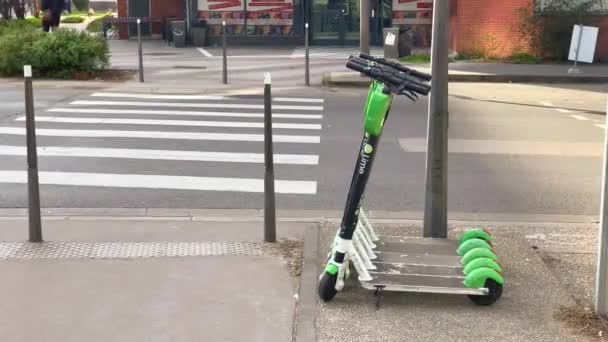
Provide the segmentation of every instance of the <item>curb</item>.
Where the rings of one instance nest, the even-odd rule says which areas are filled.
[[[608,76],[577,76],[555,75],[503,75],[481,74],[451,74],[447,77],[449,82],[475,83],[477,82],[482,83],[565,83],[574,84],[587,83],[599,84],[608,83]],[[360,77],[355,74],[351,75],[346,73],[325,73],[322,78],[321,83],[326,86],[339,86],[362,87],[367,87],[371,83],[369,78],[365,77]]]
[[[264,213],[262,209],[207,209],[185,208],[41,208],[41,215],[46,220],[151,220],[210,221],[224,222],[229,221],[238,222],[257,221],[263,221]],[[448,212],[449,222],[522,223],[552,223],[595,224],[599,222],[599,215],[539,214],[494,213]],[[278,221],[285,222],[340,222],[342,215],[342,210],[296,210],[280,209],[276,211]],[[369,218],[379,222],[421,221],[424,215],[423,211],[387,211],[370,209],[368,213]],[[28,208],[0,208],[0,220],[26,220],[28,216]]]
[[[319,245],[319,228],[318,224],[307,228],[305,235],[302,263],[302,272],[300,276],[299,291],[299,297],[296,309],[296,313],[294,325],[295,332],[294,337],[295,342],[316,342],[316,306],[317,302],[316,295],[316,285],[318,274],[318,266],[317,262]]]

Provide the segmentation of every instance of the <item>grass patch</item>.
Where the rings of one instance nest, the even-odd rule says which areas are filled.
[[[523,52],[517,52],[513,54],[508,58],[509,62],[517,64],[535,64],[540,63],[541,60],[535,56],[529,53]]]
[[[454,58],[454,60],[460,61],[465,60],[475,60],[484,59],[484,54],[480,52],[459,52]]]
[[[424,54],[414,54],[412,55],[406,56],[399,58],[400,61],[410,63],[429,63],[431,58],[430,55]]]
[[[86,18],[84,18],[80,16],[76,16],[72,15],[73,16],[68,16],[61,19],[61,23],[72,24],[83,23],[85,19]]]

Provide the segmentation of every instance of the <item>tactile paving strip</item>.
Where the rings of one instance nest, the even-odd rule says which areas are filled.
[[[86,258],[90,259],[119,258],[145,258],[170,257],[217,256],[240,256],[263,255],[262,244],[253,242],[106,242],[102,243],[70,242],[56,242],[26,243],[0,243],[0,259],[71,259]]]

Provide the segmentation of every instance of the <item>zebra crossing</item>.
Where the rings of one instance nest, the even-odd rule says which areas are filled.
[[[256,96],[177,95],[98,92],[65,104],[60,104],[36,113],[40,184],[65,187],[132,189],[147,189],[185,191],[205,191],[239,193],[262,193],[264,189],[263,98]],[[275,186],[276,194],[313,195],[317,193],[317,173],[321,132],[323,128],[324,100],[316,98],[276,97],[272,101],[274,156],[277,172]],[[27,184],[25,134],[25,117],[21,115],[0,124],[0,184]],[[288,168],[288,172],[280,172],[282,167]]]
[[[331,59],[346,59],[352,55],[357,55],[361,52],[359,47],[325,46],[310,46],[309,49],[309,54],[310,58]],[[298,47],[294,49],[291,55],[291,58],[301,58],[305,57],[305,47]],[[377,47],[371,47],[370,54],[376,56],[382,56],[384,52],[383,48]]]

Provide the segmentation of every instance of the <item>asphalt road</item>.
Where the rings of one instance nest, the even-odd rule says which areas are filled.
[[[39,146],[48,148],[39,157],[42,183],[42,204],[47,207],[263,208],[263,198],[260,187],[264,172],[261,156],[264,144],[260,141],[234,141],[234,137],[258,140],[261,133],[261,98],[248,96],[216,100],[137,98],[115,97],[124,95],[91,96],[95,91],[67,89],[37,90],[37,117],[47,117],[37,124]],[[598,212],[605,99],[602,86],[543,86],[504,84],[455,84],[451,86],[450,107],[449,206],[451,211],[489,213],[594,214]],[[287,115],[275,118],[275,148],[276,170],[276,179],[285,181],[277,197],[277,207],[287,209],[342,209],[361,137],[361,115],[366,91],[352,88],[285,92],[275,95],[289,98],[275,104],[277,113]],[[427,99],[414,103],[404,98],[396,98],[374,167],[365,202],[369,209],[421,211],[424,201],[426,114]],[[25,207],[27,203],[26,187],[23,183],[26,167],[22,129],[19,90],[0,88],[0,96],[7,105],[0,110],[0,207]],[[209,111],[230,116],[204,115],[149,114],[150,110],[163,111]],[[187,135],[202,133],[218,133],[221,140],[196,140]],[[193,126],[218,121],[224,126],[244,125],[248,127],[223,127]],[[94,110],[90,113],[66,112],[65,108]],[[144,103],[137,105],[121,105],[120,101]],[[98,119],[122,119],[111,124]],[[101,131],[110,137],[91,137]],[[148,132],[170,132],[161,137]],[[244,112],[254,116],[240,117]],[[190,120],[183,123],[168,120]]]

